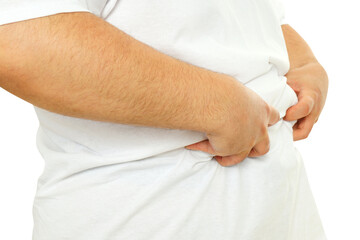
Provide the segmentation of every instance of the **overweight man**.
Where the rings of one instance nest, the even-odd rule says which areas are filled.
[[[45,162],[44,170],[39,178],[33,208],[34,225],[33,236],[34,240],[230,240],[321,240],[326,239],[306,175],[301,155],[294,145],[294,141],[307,138],[313,126],[318,120],[325,103],[328,86],[327,74],[303,39],[285,22],[283,5],[280,0],[40,0],[33,1],[17,0],[10,1],[0,0],[0,86],[11,93],[32,104],[39,120],[36,142],[39,151]]]

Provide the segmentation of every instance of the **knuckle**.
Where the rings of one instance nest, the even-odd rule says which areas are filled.
[[[266,143],[265,147],[264,148],[264,152],[263,153],[265,154],[269,152],[270,148],[270,143]]]
[[[263,148],[261,148],[257,150],[258,155],[264,155],[265,153],[265,149]]]
[[[233,154],[238,151],[239,145],[239,141],[233,139],[229,139],[227,142],[225,147],[224,148],[228,154]]]
[[[264,124],[261,126],[261,130],[260,128],[262,136],[267,135],[268,130],[268,126]]]
[[[260,141],[258,142],[262,142],[265,141],[266,145],[270,140],[269,141],[269,137],[268,133],[267,128],[266,128],[263,133],[262,133],[260,138],[259,139]]]
[[[263,155],[267,153],[269,151],[270,147],[270,146],[271,145],[268,144],[264,145],[260,150],[259,148],[258,152]]]
[[[246,149],[252,149],[256,144],[256,139],[251,139],[253,140],[249,141],[248,146],[247,144]]]
[[[228,155],[227,152],[226,152],[222,150],[218,151],[217,151],[214,153],[218,156],[223,156],[221,157]]]
[[[226,156],[232,154],[234,151],[235,146],[234,141],[230,141],[229,139],[223,139],[220,143],[219,141],[217,145],[216,143],[216,147],[215,154],[221,156]]]

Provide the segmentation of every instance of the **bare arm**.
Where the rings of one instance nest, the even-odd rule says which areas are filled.
[[[290,25],[286,24],[284,24],[283,26],[282,24],[282,29],[286,43],[286,45],[289,57],[290,65],[290,69],[298,68],[312,62],[317,62],[317,60],[314,55],[308,44],[305,41]]]
[[[285,23],[282,27],[290,62],[290,69],[286,76],[287,78],[287,82],[294,90],[298,94],[299,103],[288,109],[284,119],[289,121],[298,120],[294,127],[293,137],[295,141],[307,138],[310,133],[313,126],[316,123],[325,104],[328,90],[328,77],[325,70],[315,57],[309,46],[301,36],[289,25]]]
[[[233,91],[235,84],[239,89],[241,85],[231,77],[203,69],[172,58],[138,41],[97,17],[89,13],[66,13],[0,26],[0,86],[19,97],[39,107],[65,115],[102,121],[106,121],[129,124],[192,130],[207,132],[217,124],[213,114],[220,112],[223,105],[213,104],[216,100],[220,99],[225,103],[230,100],[228,96]]]
[[[279,119],[279,113],[254,92],[230,76],[210,71],[178,60],[164,54],[136,40],[111,25],[89,13],[66,13],[0,26],[0,86],[21,98],[39,107],[65,115],[96,120],[127,124],[200,131],[207,134],[208,140],[201,142],[199,150],[210,151],[213,155],[226,156],[218,160],[221,165],[228,166],[240,162],[247,156],[259,156],[265,154],[269,149],[268,125],[276,123]]]

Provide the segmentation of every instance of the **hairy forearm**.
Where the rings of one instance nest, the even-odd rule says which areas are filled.
[[[111,25],[89,13],[66,13],[0,26],[0,86],[17,96],[39,107],[65,115],[95,120],[137,125],[200,131],[206,132],[215,127],[221,112],[221,107],[226,105],[214,104],[220,99],[224,102],[229,102],[232,89],[239,86],[236,80],[223,74],[213,72],[178,60],[164,54],[138,41]]]
[[[285,40],[290,62],[290,69],[297,68],[301,67],[309,63],[313,63],[318,61],[317,60],[314,55],[312,51],[308,45],[305,41],[290,25],[286,24],[284,24],[283,26],[282,24],[282,29]]]

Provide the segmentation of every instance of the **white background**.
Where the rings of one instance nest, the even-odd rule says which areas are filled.
[[[302,154],[310,183],[327,236],[329,240],[360,239],[360,187],[360,160],[359,151],[360,147],[359,108],[359,97],[360,81],[358,72],[360,68],[360,41],[359,32],[360,18],[359,9],[356,5],[357,1],[349,0],[338,1],[326,0],[285,0],[287,22],[308,42],[319,61],[327,71],[329,78],[329,89],[327,101],[319,120],[315,125],[309,137],[305,140],[297,141],[296,145]],[[35,139],[38,122],[32,105],[14,96],[0,88],[0,210],[0,239],[30,239],[32,232],[32,207],[33,199],[36,189],[37,179],[43,170],[43,161],[36,147]]]

